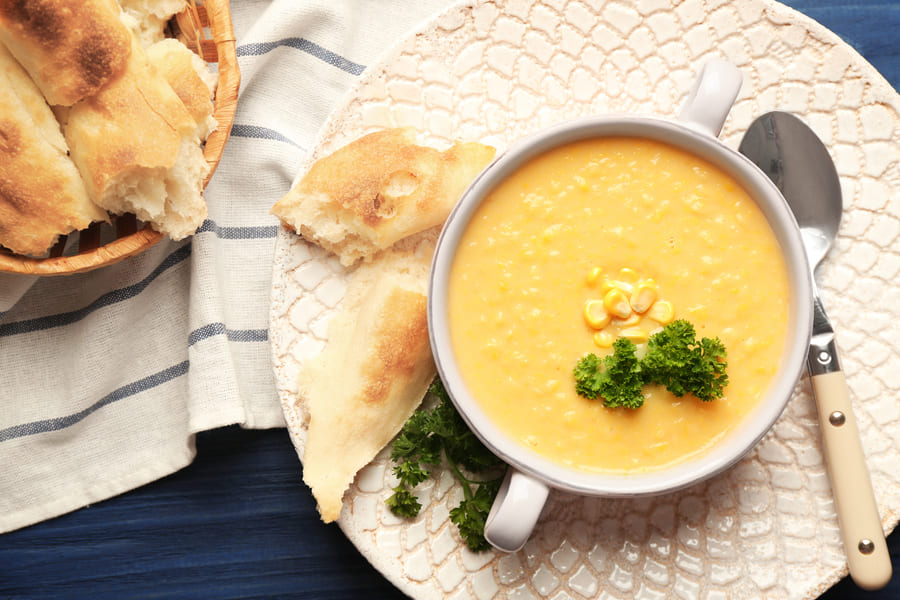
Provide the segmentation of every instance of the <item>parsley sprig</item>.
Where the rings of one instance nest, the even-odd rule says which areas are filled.
[[[648,341],[647,353],[641,361],[641,367],[645,382],[662,384],[677,397],[681,397],[688,393],[704,401],[710,401],[722,397],[728,381],[726,370],[727,366],[727,352],[719,338],[703,338],[698,341],[692,324],[685,320],[676,320],[669,324],[660,332],[650,337]]]
[[[456,524],[463,539],[472,551],[483,551],[490,547],[484,536],[484,526],[488,513],[502,481],[505,464],[488,450],[470,430],[455,408],[439,378],[435,378],[428,391],[440,401],[433,409],[418,409],[405,424],[392,446],[391,459],[395,464],[393,471],[399,482],[385,503],[395,515],[414,518],[421,511],[421,504],[413,491],[415,487],[429,478],[435,469],[446,461],[450,470],[462,486],[463,498],[459,505],[450,511],[450,521]],[[469,474],[482,474],[492,476],[487,479],[474,479]]]
[[[606,407],[638,408],[643,405],[645,399],[642,389],[644,384],[661,384],[678,398],[690,393],[704,402],[723,397],[728,381],[726,349],[718,337],[697,339],[694,327],[689,321],[681,319],[670,323],[649,338],[645,355],[638,360],[635,343],[622,337],[613,343],[613,354],[602,358],[590,353],[581,358],[574,369],[577,394],[590,399],[602,398]]]
[[[642,389],[644,383],[640,361],[636,358],[636,345],[628,339],[620,338],[613,343],[613,354],[601,358],[594,354],[588,354],[579,361],[575,367],[576,389],[577,393],[591,399],[602,397],[605,406],[636,408],[643,404],[644,399]]]

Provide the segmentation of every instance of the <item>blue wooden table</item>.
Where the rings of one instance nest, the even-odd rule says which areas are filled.
[[[301,467],[285,430],[251,431],[228,428],[198,435],[198,459],[185,470],[137,490],[59,518],[0,536],[0,599],[89,598],[93,600],[137,598],[313,598],[318,599],[405,598],[360,556],[336,526],[321,524],[309,491],[301,482]],[[867,58],[895,87],[900,90],[900,0],[844,2],[833,0],[789,0],[785,3],[809,15],[837,33]],[[864,593],[846,578],[821,597],[825,600],[864,599],[875,600],[900,600],[900,535],[900,531],[888,537],[896,573],[886,590]]]

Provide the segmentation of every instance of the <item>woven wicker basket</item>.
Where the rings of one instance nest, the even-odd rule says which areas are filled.
[[[240,77],[228,0],[189,0],[187,8],[173,18],[169,25],[171,32],[208,63],[218,63],[218,79],[214,103],[214,116],[218,124],[217,129],[210,134],[205,144],[204,155],[211,168],[203,184],[204,189],[220,159],[231,129],[236,107]],[[0,248],[0,271],[46,276],[71,274],[88,271],[117,262],[146,250],[165,237],[145,223],[141,228],[134,215],[127,214],[113,218],[112,224],[94,223],[88,229],[62,236],[45,258],[34,258],[17,255]]]

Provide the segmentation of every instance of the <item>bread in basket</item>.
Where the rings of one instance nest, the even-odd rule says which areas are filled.
[[[201,140],[212,127],[202,147],[193,149],[202,168],[200,177],[204,189],[218,163],[230,132],[235,110],[240,77],[236,56],[234,36],[228,2],[223,0],[167,0],[149,4],[140,0],[121,0],[123,23],[132,18],[132,27],[137,34],[136,40],[145,34],[143,28],[165,30],[166,36],[175,38],[206,62],[217,67],[212,118],[215,122],[207,124],[193,114],[182,121],[195,124]],[[135,214],[139,209],[121,214],[129,205],[109,206],[109,222],[95,222],[61,237],[48,252],[38,257],[16,254],[0,246],[0,271],[38,275],[62,275],[87,271],[114,263],[148,249],[165,236]],[[154,23],[154,12],[166,6],[185,7],[171,18]],[[97,135],[92,121],[108,107],[103,105],[87,118],[82,118],[87,135]],[[71,109],[54,107],[54,113],[61,123],[65,123],[71,113],[76,120],[75,108],[82,108],[80,103]],[[165,61],[178,55],[170,48],[157,50],[150,61]],[[182,237],[195,229],[196,217],[188,230],[183,228],[178,237]],[[181,108],[186,115],[193,107],[186,100]],[[141,12],[139,21],[129,12],[132,8]],[[101,138],[89,141],[94,144],[103,142]],[[84,186],[89,187],[93,184],[86,178]],[[52,207],[53,199],[47,198],[47,205]],[[183,149],[177,149],[180,161]],[[106,85],[104,93],[113,85]],[[70,120],[69,128],[75,130]]]

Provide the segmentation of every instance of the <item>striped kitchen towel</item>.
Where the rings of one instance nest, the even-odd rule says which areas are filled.
[[[124,492],[182,468],[193,460],[195,432],[237,423],[254,429],[284,425],[274,386],[267,332],[272,257],[278,224],[268,209],[287,191],[304,156],[329,113],[365,68],[418,24],[447,6],[450,0],[233,0],[231,4],[242,80],[236,118],[222,160],[205,193],[210,215],[192,239],[176,243],[166,240],[140,256],[100,270],[71,276],[39,279],[0,274],[0,532],[13,530]]]

